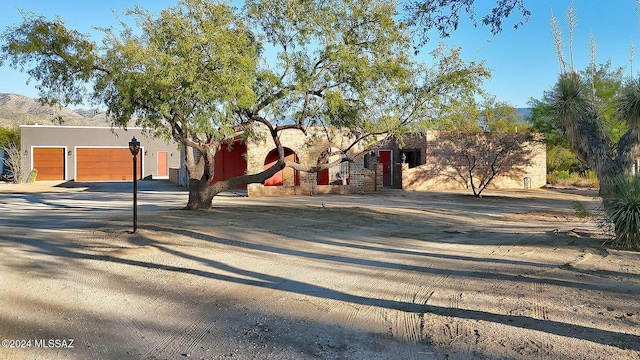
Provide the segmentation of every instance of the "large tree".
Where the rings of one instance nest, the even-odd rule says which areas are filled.
[[[351,142],[339,144],[340,161],[349,161],[350,151],[358,143],[378,140],[380,136],[399,134],[425,115],[433,103],[451,94],[476,90],[488,73],[482,64],[462,62],[454,51],[437,53],[436,66],[429,68],[414,63],[410,56],[410,39],[404,26],[396,20],[397,8],[395,2],[366,0],[331,0],[305,1],[283,0],[246,1],[242,14],[222,3],[203,0],[184,0],[155,16],[138,7],[126,13],[137,21],[133,28],[121,22],[122,32],[104,28],[105,38],[100,46],[88,36],[67,28],[61,19],[50,20],[34,15],[26,16],[22,23],[6,29],[2,36],[0,60],[27,71],[36,82],[44,100],[50,103],[77,104],[90,99],[105,106],[114,125],[126,127],[132,118],[155,135],[174,139],[184,146],[189,177],[189,197],[187,209],[210,208],[214,196],[220,192],[242,184],[262,182],[287,166],[304,171],[318,171],[335,165],[330,163],[300,164],[286,161],[280,135],[283,130],[295,129],[304,133],[311,127],[324,129],[326,147],[333,148],[332,135],[337,131]],[[261,173],[244,175],[213,184],[215,155],[225,143],[241,136],[246,139],[256,135],[258,127],[263,127],[278,151],[279,160]]]

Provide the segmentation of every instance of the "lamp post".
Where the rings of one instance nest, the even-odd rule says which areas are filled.
[[[137,229],[137,155],[140,149],[140,143],[134,136],[129,143],[129,148],[131,153],[133,157],[133,233],[135,233]]]

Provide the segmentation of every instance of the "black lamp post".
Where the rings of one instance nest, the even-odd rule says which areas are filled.
[[[135,233],[137,229],[137,155],[140,149],[140,143],[134,136],[129,143],[129,148],[131,153],[133,157],[133,233]]]

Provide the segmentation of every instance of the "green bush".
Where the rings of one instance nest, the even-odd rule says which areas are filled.
[[[570,148],[559,145],[551,145],[547,147],[547,172],[552,173],[564,170],[571,172],[580,173],[586,170],[584,165],[578,159],[574,153]]]
[[[582,176],[582,177],[587,185],[592,188],[599,188],[599,180],[595,173],[591,170],[587,170],[589,171],[584,172]]]
[[[607,214],[613,223],[615,230],[615,239],[611,242],[616,246],[630,248],[640,248],[640,176],[637,175],[632,177],[623,177],[619,178],[614,181],[614,191],[603,200],[604,207]]]
[[[568,170],[564,170],[560,171],[556,171],[555,173],[556,175],[559,179],[563,179],[565,180],[570,178],[570,174]]]
[[[27,181],[28,183],[32,183],[35,182],[37,176],[37,172],[38,173],[36,169],[33,169],[30,173]]]
[[[0,149],[4,149],[11,144],[20,144],[20,130],[18,127],[10,128],[5,128],[0,126]]]

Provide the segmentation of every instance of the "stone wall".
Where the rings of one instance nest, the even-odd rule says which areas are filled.
[[[373,187],[367,185],[372,177],[373,171],[365,168],[363,156],[354,156],[362,152],[362,148],[357,146],[351,149],[349,156],[355,158],[349,165],[349,181],[342,185],[317,185],[318,179],[318,173],[297,172],[297,181],[298,185],[268,186],[261,184],[251,184],[247,185],[248,195],[253,197],[298,195],[333,194],[342,194],[363,193]],[[296,153],[299,163],[307,165],[316,165],[321,154],[328,148],[328,143],[319,128],[315,133],[312,128],[306,136],[297,129],[281,131],[280,140],[284,148],[290,149]],[[266,157],[276,147],[265,129],[258,130],[259,140],[250,142],[247,146],[247,174],[253,174],[263,171]],[[333,141],[347,143],[350,139],[338,136],[334,137]]]

